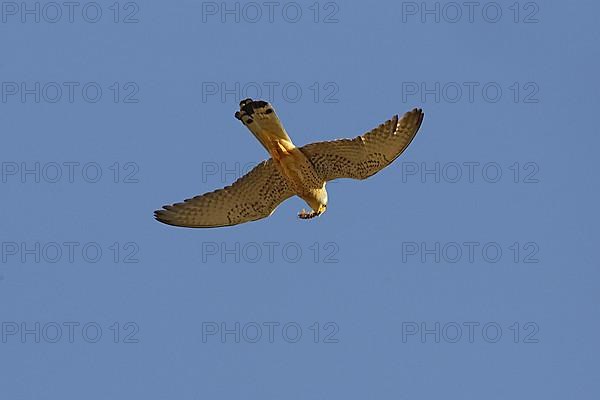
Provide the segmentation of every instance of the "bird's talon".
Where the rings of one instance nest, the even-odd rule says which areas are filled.
[[[299,218],[302,219],[311,219],[319,215],[321,214],[315,211],[307,212],[305,210],[304,208],[298,215]]]

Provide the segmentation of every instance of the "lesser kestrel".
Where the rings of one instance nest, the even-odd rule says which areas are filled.
[[[326,210],[328,201],[326,182],[340,178],[366,179],[390,164],[404,151],[414,138],[423,120],[424,115],[421,109],[414,109],[400,118],[396,115],[376,128],[356,138],[312,143],[301,147],[295,147],[270,103],[258,100],[246,99],[240,103],[240,110],[234,114],[254,135],[272,157],[257,166],[230,186],[171,205],[164,206],[162,210],[155,211],[155,218],[161,222],[176,226],[201,228],[229,226],[261,219],[270,216],[281,202],[295,195],[303,199],[311,208],[310,212],[302,211],[297,215],[303,219],[309,219],[320,215]]]

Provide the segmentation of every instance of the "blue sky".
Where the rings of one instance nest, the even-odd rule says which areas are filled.
[[[596,159],[599,55],[596,2],[475,2],[471,8],[461,3],[413,2],[289,2],[255,3],[178,1],[174,2],[81,2],[70,7],[54,3],[2,2],[0,20],[0,109],[1,145],[0,383],[7,398],[262,398],[315,399],[346,398],[597,398],[598,264],[598,188]],[[153,221],[152,211],[160,206],[224,186],[268,155],[233,115],[243,97],[259,97],[272,102],[295,144],[359,135],[391,117],[419,106],[426,113],[422,128],[410,147],[393,165],[366,181],[341,180],[328,184],[329,210],[317,220],[301,221],[295,215],[306,205],[297,197],[282,204],[271,218],[231,228],[202,230],[172,228]]]

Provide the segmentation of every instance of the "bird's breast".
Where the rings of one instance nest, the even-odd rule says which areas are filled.
[[[312,164],[308,159],[298,148],[294,147],[293,149],[282,149],[282,151],[277,152],[277,156],[273,157],[276,161],[282,173],[289,181],[297,194],[301,195],[323,187],[324,182],[318,176]]]

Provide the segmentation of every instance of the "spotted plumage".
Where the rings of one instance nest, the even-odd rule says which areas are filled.
[[[240,103],[240,110],[234,114],[253,134],[272,156],[230,186],[171,205],[155,212],[156,219],[167,224],[186,227],[213,227],[228,226],[256,220],[269,216],[281,202],[295,195],[305,200],[312,210],[299,212],[299,218],[309,219],[322,214],[327,208],[326,182],[340,178],[366,179],[393,162],[408,146],[418,131],[424,116],[420,109],[414,109],[400,118],[396,116],[363,135],[355,138],[312,143],[299,148],[293,144],[271,105],[265,101],[246,99]]]

